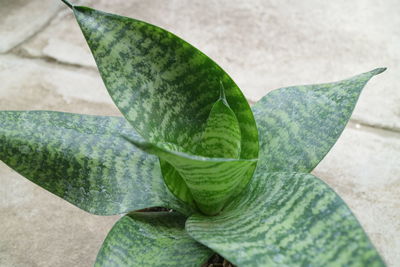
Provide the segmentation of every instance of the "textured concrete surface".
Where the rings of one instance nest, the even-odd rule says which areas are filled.
[[[400,2],[393,0],[379,2],[368,0],[322,2],[317,0],[295,1],[260,0],[238,1],[214,1],[112,0],[88,0],[81,3],[92,7],[141,19],[163,27],[179,35],[208,54],[229,72],[251,102],[256,101],[269,91],[278,87],[338,80],[381,66],[389,67],[387,71],[373,79],[366,87],[357,106],[351,122],[333,149],[314,172],[334,188],[350,206],[389,266],[398,266],[400,259],[400,149],[400,89],[398,83],[400,68]],[[58,1],[12,1],[0,0],[0,54],[0,109],[44,109],[93,114],[118,115],[101,81],[90,53],[69,9],[59,7]],[[91,266],[102,241],[117,217],[100,217],[85,213],[29,182],[1,163],[0,170],[0,266]]]
[[[57,110],[69,112],[94,113],[98,113],[110,115],[116,115],[120,114],[114,105],[105,88],[98,73],[90,69],[86,69],[66,67],[51,63],[38,59],[29,59],[18,57],[14,55],[0,55],[0,78],[1,82],[0,97],[0,107],[3,109],[42,109]]]
[[[11,1],[7,0],[0,0],[0,31],[1,35],[0,48],[0,54],[8,51],[14,47],[20,44],[42,30],[54,15],[55,15],[62,5],[58,1],[50,0],[35,1],[25,0],[15,0]]]
[[[29,267],[44,266],[92,266],[101,244],[110,228],[119,217],[102,217],[91,215],[52,195],[19,175],[0,162],[0,215],[0,266],[25,266]]]

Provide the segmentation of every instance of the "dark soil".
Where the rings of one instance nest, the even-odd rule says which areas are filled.
[[[203,264],[201,267],[233,267],[236,266],[226,260],[224,258],[217,254],[214,254],[208,261],[208,262]]]

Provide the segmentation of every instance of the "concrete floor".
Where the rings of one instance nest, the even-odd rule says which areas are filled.
[[[360,221],[389,266],[399,266],[400,258],[400,119],[400,90],[399,86],[400,60],[400,2],[393,0],[382,1],[362,0],[349,1],[341,0],[328,2],[313,0],[300,1],[254,0],[245,1],[209,0],[184,1],[142,0],[125,1],[87,0],[80,3],[102,10],[138,18],[163,27],[181,36],[217,61],[237,82],[250,102],[255,102],[269,91],[283,86],[334,81],[379,67],[388,67],[387,71],[373,79],[365,88],[350,123],[334,148],[315,170],[315,174],[331,185],[348,204]],[[19,110],[42,109],[106,115],[119,115],[103,85],[81,33],[69,9],[54,0],[0,0],[0,110]],[[0,266],[91,266],[106,234],[119,216],[99,217],[84,212],[31,183],[0,162]]]

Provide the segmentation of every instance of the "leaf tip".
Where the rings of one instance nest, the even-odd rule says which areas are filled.
[[[377,68],[372,71],[373,75],[377,75],[385,71],[386,71],[387,68],[385,67],[380,67],[382,68]]]
[[[60,0],[65,4],[70,8],[73,9],[73,5],[67,0]]]
[[[223,85],[222,81],[220,81],[220,95],[219,100],[222,100],[227,106],[228,104],[226,99],[225,90],[225,89]]]

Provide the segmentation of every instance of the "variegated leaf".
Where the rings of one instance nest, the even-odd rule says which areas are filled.
[[[175,144],[190,152],[195,153],[194,149],[202,137],[212,106],[219,98],[221,82],[225,90],[226,98],[239,123],[241,132],[241,158],[246,159],[257,158],[258,153],[257,130],[251,110],[241,91],[229,76],[213,61],[197,49],[173,34],[156,26],[134,19],[98,11],[87,7],[73,6],[74,14],[91,49],[104,82],[112,98],[122,113],[142,137],[152,143],[168,143]]]
[[[379,68],[342,81],[323,84],[296,86],[274,90],[264,97],[252,107],[259,131],[260,157],[259,164],[271,172],[280,171],[311,172],[329,151],[336,142],[349,120],[362,89],[372,77],[383,72],[386,68]]]
[[[310,174],[288,173],[268,173],[258,168],[255,176],[245,191],[217,216],[209,217],[198,214],[192,215],[186,223],[186,229],[193,238],[217,252],[236,265],[249,267],[254,266],[385,266],[382,260],[353,214],[339,196],[322,181]]]
[[[258,138],[256,125],[250,108],[242,93],[230,77],[213,61],[191,45],[169,32],[153,25],[138,20],[102,12],[86,7],[70,5],[93,54],[104,82],[112,98],[125,117],[145,140],[154,146],[195,155],[199,154],[211,158],[219,158],[222,153],[229,153],[222,158],[230,158],[232,154],[236,159],[253,160],[258,157]],[[211,214],[218,212],[228,198],[237,193],[238,188],[243,189],[251,178],[256,164],[249,165],[250,170],[236,174],[233,182],[225,187],[216,180],[216,188],[205,189],[206,182],[202,187],[201,198],[188,183],[187,175],[170,162],[160,157],[166,162],[161,162],[165,181],[172,192],[188,204],[196,203],[202,211]],[[192,169],[193,175],[200,176],[203,168],[210,174],[214,163],[210,162]],[[217,147],[224,147],[216,153],[216,149],[210,147],[212,138],[219,136]],[[226,123],[217,128],[215,123],[220,122],[222,117],[228,118],[234,125]],[[221,86],[226,97],[223,101],[218,100]],[[213,191],[225,194],[224,200],[214,195]],[[216,168],[212,173],[218,173]],[[232,171],[240,168],[231,168]],[[244,174],[249,176],[238,177]],[[211,199],[206,199],[209,194]],[[203,158],[203,162],[209,161]],[[231,129],[235,130],[233,135]]]
[[[220,97],[213,106],[210,112],[202,138],[196,150],[196,154],[212,158],[226,158],[239,159],[241,150],[241,137],[240,126],[235,114],[230,107],[226,99],[223,87],[221,83],[221,93]]]
[[[173,196],[165,186],[162,178],[158,159],[141,151],[122,138],[120,134],[136,138],[137,134],[124,118],[118,117],[93,116],[67,113],[43,111],[0,111],[0,160],[33,182],[82,209],[95,214],[108,215],[128,212],[134,210],[157,206],[161,206],[175,209],[190,215],[190,210]]]
[[[145,266],[160,267],[187,266],[200,267],[213,253],[213,251],[195,241],[186,233],[184,227],[186,218],[176,213],[156,212],[158,213],[132,213],[125,216],[116,223],[106,238],[99,252],[96,260],[95,267],[130,266]]]

